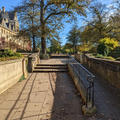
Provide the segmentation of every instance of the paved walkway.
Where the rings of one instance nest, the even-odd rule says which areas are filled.
[[[94,88],[95,94],[95,104],[97,109],[97,113],[92,117],[96,120],[120,120],[120,89],[118,89],[114,87],[111,85],[110,84],[110,83],[99,76],[100,75],[95,74],[95,71],[93,71],[89,69],[85,66],[87,69],[95,75],[94,87],[95,89]]]
[[[95,92],[95,103],[97,108],[97,112],[95,116],[95,119],[98,120],[120,120],[120,89],[118,89],[114,87],[100,76],[94,73],[96,72],[89,69],[86,67],[87,69],[95,75],[95,85],[94,83],[95,89],[94,88]]]
[[[98,77],[97,78],[95,82],[95,96],[98,112],[95,116],[91,117],[88,118],[83,116],[81,110],[81,99],[79,94],[75,88],[72,80],[67,73],[32,73],[31,75],[30,73],[28,79],[19,82],[15,85],[2,94],[0,96],[0,120],[120,120],[120,96],[119,91],[118,91],[103,81]],[[41,61],[41,63],[55,63],[59,64],[66,63],[66,59],[49,59],[51,60]]]
[[[99,76],[97,75],[96,74],[95,85],[95,98],[96,104],[98,111],[99,117],[97,117],[102,119],[100,120],[120,120],[120,90],[117,89],[111,85],[105,80]]]
[[[84,118],[81,112],[81,101],[80,97],[75,88],[72,80],[67,73],[34,73],[30,74],[27,80],[23,80],[22,82],[19,82],[15,85],[2,94],[0,96],[0,120],[84,120]],[[45,62],[44,63],[48,62],[53,63],[65,63],[65,61],[61,59],[61,60],[55,59],[57,60],[52,59]]]
[[[68,59],[61,59],[63,58],[59,59],[61,58],[57,59],[53,58],[51,59],[46,60],[42,60],[41,59],[40,64],[65,64],[70,60]]]
[[[0,120],[48,120],[73,120],[75,117],[75,120],[79,120],[82,116],[80,106],[81,106],[80,102],[80,98],[76,95],[76,91],[72,82],[71,78],[65,73],[34,73],[30,75],[28,79],[18,83],[16,85],[9,89],[7,91],[0,95]]]

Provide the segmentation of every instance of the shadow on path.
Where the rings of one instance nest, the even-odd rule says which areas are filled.
[[[9,111],[5,119],[6,120],[8,120],[12,112],[16,106],[20,98],[21,97],[24,90],[28,82],[32,75],[33,74],[31,74],[26,81],[26,82],[23,87],[20,93],[19,94],[19,95],[16,100],[15,102]]]
[[[12,92],[10,93],[11,90],[8,90],[9,94],[3,93],[6,95],[1,95],[0,98],[3,96],[7,99],[1,104],[0,109],[0,117],[2,116],[2,119],[0,118],[0,120],[115,120],[120,120],[120,91],[110,85],[104,80],[97,75],[96,74],[95,87],[95,99],[98,112],[95,116],[91,117],[88,118],[82,115],[81,108],[82,103],[81,98],[75,87],[73,80],[71,78],[68,73],[64,72],[54,73],[56,72],[51,72],[47,73],[35,73],[31,74],[27,80],[22,82],[18,85],[14,85],[16,86],[12,88]],[[66,63],[66,59],[56,59],[58,60],[53,59],[48,61],[50,62],[55,63]],[[8,106],[6,106],[10,104],[13,103],[12,105]],[[3,116],[2,113],[6,113]],[[20,85],[21,85],[20,89],[19,86]],[[17,96],[17,92],[19,92],[18,94]]]
[[[101,120],[120,120],[120,89],[118,89],[113,86],[107,81],[93,71],[89,69],[85,66],[88,70],[92,72],[96,77],[95,80],[95,102],[97,109],[97,113],[96,117]]]
[[[75,88],[72,80],[68,75],[67,73],[48,73],[50,74],[50,77],[51,87],[54,83],[55,85],[55,91],[53,91],[54,99],[53,108],[52,106],[52,111],[54,111],[51,116],[51,119],[49,120],[83,120],[83,116],[81,112],[81,102],[80,104],[81,99]],[[56,74],[56,79],[53,78],[55,78],[55,74]]]

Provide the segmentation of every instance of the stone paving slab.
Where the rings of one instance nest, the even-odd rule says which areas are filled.
[[[57,58],[59,59],[52,58],[54,59],[42,60],[41,59],[40,64],[66,64],[67,63],[69,59],[63,59]]]

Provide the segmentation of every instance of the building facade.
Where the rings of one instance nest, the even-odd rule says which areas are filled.
[[[5,7],[2,7],[2,10],[0,10],[0,49],[6,49],[21,50],[30,51],[31,49],[31,43],[29,38],[24,36],[19,36],[18,38],[19,28],[19,23],[17,17],[17,13],[15,12],[9,12],[5,11]]]

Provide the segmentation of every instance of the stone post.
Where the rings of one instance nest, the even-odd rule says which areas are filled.
[[[24,77],[27,78],[28,75],[27,70],[26,66],[27,67],[26,65],[26,61],[25,57],[22,61],[22,68]]]
[[[28,72],[33,72],[33,65],[32,60],[33,58],[32,57],[28,57]]]

